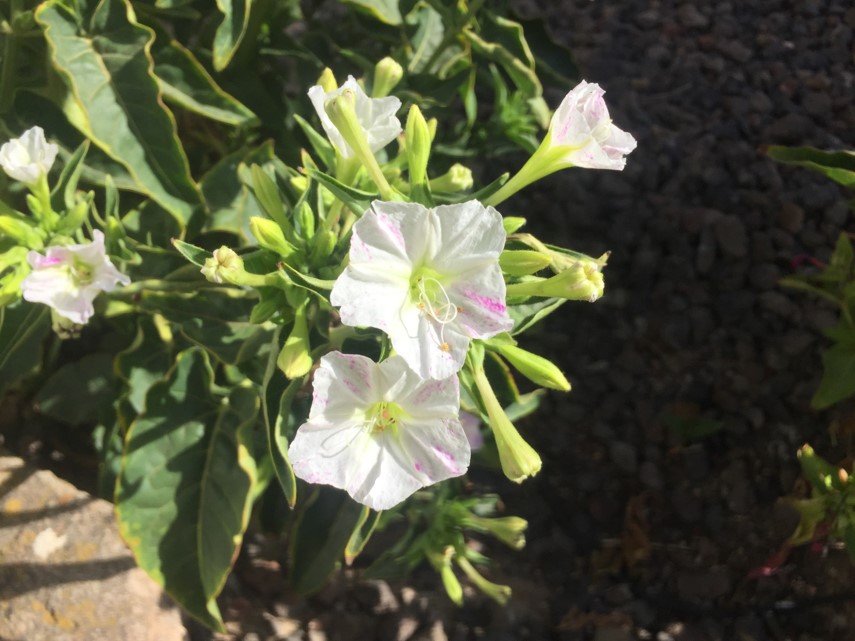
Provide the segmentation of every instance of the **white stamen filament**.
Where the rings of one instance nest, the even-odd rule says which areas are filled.
[[[445,325],[454,321],[458,315],[458,309],[451,301],[447,292],[443,286],[436,278],[430,277],[424,277],[419,280],[418,286],[419,290],[419,300],[427,314],[433,319],[440,324],[440,347],[446,344],[444,338],[444,329]],[[429,281],[438,288],[441,293],[440,305],[434,306],[431,299],[427,293],[425,285],[425,281]]]

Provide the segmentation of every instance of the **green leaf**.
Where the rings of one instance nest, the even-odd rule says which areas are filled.
[[[246,126],[257,122],[256,115],[234,97],[223,90],[190,51],[175,40],[162,44],[160,35],[151,51],[155,66],[154,71],[160,88],[165,98],[189,110],[216,121],[235,126]]]
[[[769,146],[766,150],[767,154],[775,160],[789,164],[805,167],[821,173],[846,187],[855,188],[855,153],[848,151],[825,151],[809,146],[796,147],[778,146]]]
[[[108,155],[123,166],[134,181],[136,189],[155,200],[184,225],[202,201],[190,173],[187,159],[177,137],[174,116],[164,107],[152,69],[153,65],[148,50],[154,40],[152,31],[138,23],[127,0],[80,1],[81,15],[76,14],[58,0],[50,0],[39,7],[36,17],[50,46],[51,60],[70,89],[62,109],[72,124]]]
[[[254,0],[216,0],[218,10],[223,14],[223,18],[216,32],[213,45],[213,60],[214,68],[218,71],[224,70],[232,60],[246,34],[249,23],[250,14]]]
[[[435,72],[438,66],[437,64],[439,56],[435,57],[437,50],[443,45],[445,32],[441,15],[432,7],[425,5],[417,8],[408,18],[408,22],[412,20],[417,21],[418,27],[412,39],[411,44],[413,50],[406,68],[410,73],[427,72]],[[447,46],[446,52],[450,53],[452,48]],[[432,63],[431,68],[427,68],[428,63]]]
[[[58,180],[51,193],[51,206],[55,211],[70,210],[75,204],[75,192],[84,166],[83,162],[91,145],[88,140],[84,140],[65,162],[63,169]]]
[[[469,30],[463,31],[475,52],[499,64],[503,67],[519,90],[529,99],[542,96],[542,86],[535,72],[535,60],[524,37],[522,26],[518,23],[501,17],[487,14],[481,33],[477,34]]]
[[[200,182],[202,191],[209,213],[204,226],[205,231],[223,231],[237,235],[245,241],[251,241],[252,235],[249,226],[250,217],[263,215],[262,210],[248,188],[239,177],[238,171],[241,166],[258,164],[266,167],[274,158],[272,141],[268,141],[253,149],[244,149],[224,157],[205,174]]]
[[[326,137],[317,132],[312,125],[298,114],[294,113],[293,117],[307,138],[312,148],[319,157],[329,171],[335,167],[335,150],[329,142]]]
[[[373,200],[379,199],[379,193],[366,192],[346,185],[329,175],[312,168],[306,167],[303,169],[309,177],[317,181],[331,192],[354,212],[360,214],[367,210]]]
[[[152,387],[147,395],[145,412],[133,423],[128,434],[125,454],[116,494],[116,510],[120,532],[142,568],[194,617],[216,630],[225,630],[215,598],[222,589],[236,555],[249,519],[251,490],[256,478],[255,465],[249,454],[252,427],[258,407],[258,396],[249,388],[237,387],[227,399],[214,393],[213,374],[207,355],[202,350],[192,349],[179,354],[174,367],[165,379]]]
[[[822,356],[823,366],[823,374],[820,384],[811,401],[812,407],[816,409],[825,409],[855,394],[855,345],[849,344],[837,344],[824,351]]]
[[[276,363],[282,342],[287,335],[279,327],[273,336],[272,347],[269,353],[266,372],[262,386],[262,397],[264,401],[262,408],[266,430],[268,449],[273,465],[275,475],[291,507],[296,503],[296,479],[288,457],[288,441],[284,428],[292,417],[291,407],[294,397],[301,387],[304,379],[296,379],[289,382],[279,370]]]
[[[117,355],[114,364],[114,369],[118,377],[125,383],[126,391],[120,399],[128,402],[133,413],[129,420],[122,422],[127,427],[135,417],[144,410],[144,403],[147,392],[154,383],[163,378],[172,364],[170,344],[164,341],[159,332],[153,319],[142,315],[138,320],[137,332],[131,345]]]
[[[363,551],[380,520],[382,512],[372,510],[365,505],[358,523],[346,545],[344,554],[346,564],[350,566],[356,558]]]
[[[293,241],[293,233],[288,233],[292,228],[277,184],[259,165],[255,164],[250,166],[253,194],[268,217],[277,223],[282,229],[289,241]]]
[[[103,405],[110,405],[115,395],[116,378],[112,369],[112,356],[105,353],[94,353],[86,355],[78,361],[67,364],[56,371],[45,383],[36,395],[34,401],[39,412],[58,421],[72,425],[80,425],[96,422]]]
[[[0,397],[13,384],[36,368],[41,363],[42,351],[42,343],[50,331],[50,316],[49,309],[46,305],[28,303],[22,301],[14,305],[0,308]]]
[[[514,328],[511,332],[511,335],[515,336],[529,329],[541,320],[553,312],[567,300],[561,299],[550,298],[533,303],[510,305],[508,307],[508,313],[510,317],[514,322]]]
[[[212,252],[178,239],[172,239],[172,244],[178,252],[193,264],[203,268],[206,260],[213,256]]]
[[[290,539],[289,554],[291,565],[290,586],[300,594],[310,594],[319,590],[339,565],[344,551],[354,532],[360,525],[364,507],[354,501],[344,492],[329,487],[318,487],[302,507]]]
[[[396,26],[402,24],[403,20],[398,5],[398,0],[341,0],[344,4],[348,4],[372,16],[383,23]]]
[[[580,78],[580,72],[574,62],[571,50],[556,43],[547,29],[545,20],[541,19],[521,20],[519,22],[523,29],[525,41],[530,48],[535,60],[535,67],[538,75],[542,80],[547,79],[559,86],[569,87],[577,83]]]

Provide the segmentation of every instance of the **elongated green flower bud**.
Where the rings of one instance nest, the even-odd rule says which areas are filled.
[[[535,251],[527,250],[504,250],[499,258],[499,263],[504,273],[513,276],[524,276],[533,274],[549,266],[552,261],[550,256]]]
[[[325,92],[329,93],[337,89],[338,83],[331,69],[327,67],[322,72],[318,79],[317,84],[321,86]]]
[[[298,251],[296,247],[287,241],[281,228],[277,223],[269,219],[258,217],[252,217],[250,220],[250,228],[259,245],[265,249],[273,252],[286,260],[290,258]]]
[[[383,199],[388,201],[396,199],[396,194],[385,177],[369,145],[364,129],[360,123],[355,110],[356,96],[353,89],[345,89],[338,95],[333,97],[326,101],[324,109],[330,120],[346,143],[352,150],[355,157],[361,162],[379,190]]]
[[[310,352],[309,333],[306,318],[306,311],[307,305],[303,304],[295,309],[295,316],[294,323],[291,333],[286,340],[277,359],[277,365],[287,378],[294,379],[303,376],[309,372],[313,364]]]
[[[570,300],[582,300],[590,302],[594,302],[602,296],[604,291],[604,281],[602,273],[595,265],[585,264],[578,264],[548,279],[534,279],[507,285],[507,296],[529,296],[562,298]]]
[[[512,364],[520,373],[533,382],[541,386],[566,392],[571,389],[571,385],[557,366],[547,359],[508,343],[488,342],[491,348],[498,352]]]
[[[459,163],[454,163],[444,175],[429,181],[430,189],[435,192],[448,192],[452,193],[471,189],[474,183],[472,172],[469,168]]]
[[[390,57],[384,57],[375,66],[372,93],[372,97],[377,98],[388,96],[391,91],[400,81],[403,77],[404,70],[400,64]],[[332,89],[324,89],[327,91],[333,91],[336,87]]]
[[[426,171],[431,148],[431,139],[429,130],[423,115],[417,105],[413,105],[409,112],[405,130],[406,144],[410,181],[414,185],[424,184],[427,180]]]
[[[513,516],[493,518],[481,517],[470,513],[462,521],[463,525],[481,532],[489,533],[510,547],[521,550],[525,545],[525,531],[528,525],[527,521],[519,517]]]
[[[538,454],[522,437],[508,418],[504,410],[496,397],[482,366],[474,368],[473,374],[476,385],[488,414],[490,428],[492,429],[497,447],[503,472],[513,482],[520,483],[525,479],[538,473],[542,466],[542,462]]]
[[[502,605],[506,604],[510,597],[512,592],[510,586],[496,584],[483,577],[465,557],[459,555],[454,558],[460,567],[471,581],[486,595]]]

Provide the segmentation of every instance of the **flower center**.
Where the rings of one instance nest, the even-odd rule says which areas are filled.
[[[452,303],[447,291],[440,280],[438,273],[428,268],[423,268],[416,271],[410,281],[410,291],[411,299],[416,302],[416,306],[424,313],[435,321],[440,324],[439,348],[443,351],[448,352],[450,348],[444,337],[444,327],[456,319],[460,310],[457,306]]]
[[[604,144],[608,139],[612,128],[612,120],[607,117],[601,119],[592,130],[591,135],[600,145]]]
[[[74,258],[71,263],[70,268],[71,274],[75,282],[80,286],[84,286],[90,284],[94,278],[93,268],[89,264]]]
[[[387,401],[381,401],[370,406],[366,412],[366,422],[365,426],[368,431],[373,434],[384,433],[388,428],[394,434],[396,433],[401,419],[404,415],[404,411],[398,404]]]

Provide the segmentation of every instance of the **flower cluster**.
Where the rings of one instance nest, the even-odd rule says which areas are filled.
[[[120,284],[127,285],[131,280],[117,269],[106,254],[104,233],[94,229],[92,241],[74,244],[67,235],[81,226],[88,212],[89,203],[85,200],[79,202],[62,216],[53,211],[47,177],[58,154],[58,145],[47,142],[44,131],[39,127],[33,127],[0,147],[0,166],[9,177],[24,184],[31,192],[30,205],[34,215],[32,220],[17,213],[13,216],[0,216],[0,230],[9,231],[12,238],[20,244],[5,254],[26,258],[19,265],[15,265],[17,292],[26,301],[48,305],[53,311],[56,327],[67,327],[69,323],[79,326],[87,323],[94,313],[93,301],[99,293],[112,291]],[[46,246],[45,253],[38,252]]]
[[[86,324],[94,313],[93,300],[102,291],[112,291],[119,284],[127,285],[131,282],[128,277],[117,270],[105,253],[104,238],[102,231],[94,230],[93,241],[88,243],[49,247],[45,256],[35,251],[28,252],[27,260],[33,270],[21,284],[23,298],[28,301],[47,304],[61,316],[77,324]]]
[[[377,328],[387,336],[394,354],[378,364],[366,357],[333,352],[322,358],[314,377],[314,396],[308,420],[299,428],[288,453],[296,475],[304,480],[345,489],[355,500],[377,510],[389,509],[421,488],[466,473],[473,446],[480,446],[480,432],[470,424],[471,442],[462,426],[458,374],[468,361],[472,340],[488,341],[514,329],[506,299],[512,295],[595,300],[602,292],[601,261],[548,254],[553,250],[510,252],[518,267],[536,253],[530,273],[548,265],[557,273],[551,278],[527,277],[508,288],[500,261],[507,239],[502,216],[492,207],[538,178],[566,166],[623,169],[625,155],[635,147],[634,138],[612,125],[599,86],[583,82],[569,93],[556,111],[542,146],[517,175],[483,202],[473,200],[436,207],[424,202],[402,202],[373,157],[403,130],[395,114],[401,103],[394,97],[369,97],[351,76],[340,88],[313,86],[308,92],[326,133],[341,158],[359,161],[386,199],[373,201],[352,226],[348,259],[331,292],[330,303],[338,308],[342,325]],[[492,389],[483,368],[483,349],[479,347],[480,359],[472,358],[471,375],[494,434],[504,472],[518,482],[540,470],[540,458],[510,423]],[[569,389],[568,382],[550,362],[499,340],[495,349],[534,381],[558,389]],[[406,151],[413,185],[422,189],[431,134],[415,106],[407,122]]]

